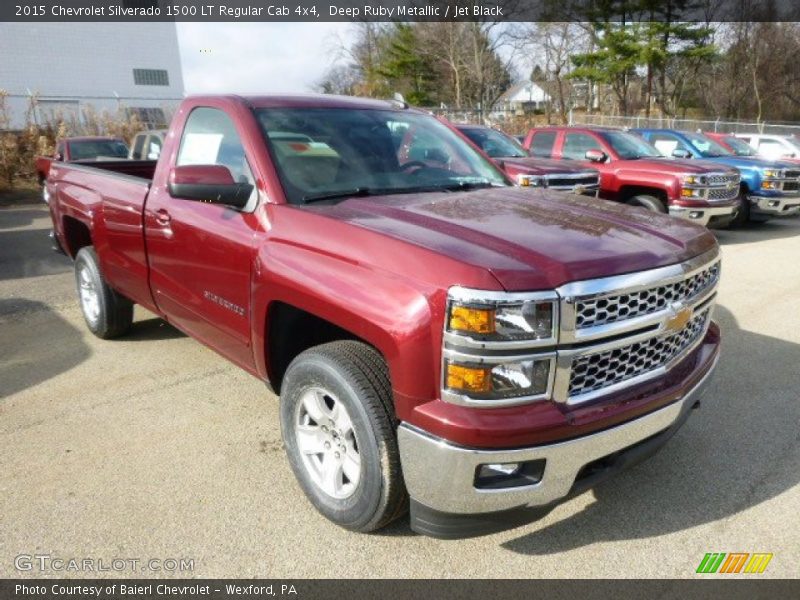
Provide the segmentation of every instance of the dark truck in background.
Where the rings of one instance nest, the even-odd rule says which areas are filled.
[[[539,188],[543,187],[548,189],[597,196],[599,188],[599,171],[571,161],[532,157],[528,153],[515,139],[501,131],[487,126],[456,124],[455,128],[496,163],[514,181],[522,187]]]
[[[280,396],[280,421],[288,460],[309,501],[332,522],[356,531],[375,531],[410,510],[413,530],[442,538],[474,535],[502,527],[530,506],[546,506],[579,492],[659,449],[684,421],[711,379],[719,353],[719,329],[711,319],[720,273],[719,249],[713,234],[693,223],[582,196],[518,188],[488,159],[437,118],[396,103],[329,96],[205,97],[183,100],[158,161],[111,161],[92,164],[55,163],[48,179],[51,216],[59,245],[74,259],[78,296],[87,327],[101,339],[122,335],[132,326],[134,302],[153,312],[271,386]]]
[[[730,166],[696,161],[664,158],[658,150],[639,136],[619,129],[577,126],[537,128],[530,130],[524,144],[532,156],[569,159],[600,170],[600,197],[689,220],[708,227],[726,227],[733,222],[741,206],[739,195],[740,176],[738,171]]]

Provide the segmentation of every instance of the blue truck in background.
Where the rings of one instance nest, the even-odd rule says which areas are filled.
[[[741,204],[739,212],[734,220],[734,225],[742,225],[750,221],[765,221],[774,216],[788,216],[800,213],[800,169],[798,165],[783,161],[775,161],[735,155],[714,140],[700,133],[692,133],[669,129],[637,129],[630,129],[655,146],[663,155],[678,158],[694,158],[726,165],[738,169],[741,174]]]

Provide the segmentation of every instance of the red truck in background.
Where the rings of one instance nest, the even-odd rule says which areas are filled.
[[[663,157],[658,150],[639,136],[618,129],[595,127],[548,127],[530,129],[523,146],[533,156],[576,160],[590,164],[600,171],[600,197],[687,219],[708,227],[727,227],[734,219],[740,206],[739,193],[740,176],[736,169],[697,161]]]
[[[124,141],[118,138],[97,136],[86,136],[84,137],[71,137],[57,140],[55,152],[52,156],[38,156],[35,160],[35,167],[38,181],[42,189],[43,201],[49,203],[48,189],[45,183],[49,175],[52,162],[65,162],[104,159],[120,159],[128,157],[128,148]]]
[[[543,187],[554,190],[565,191],[596,196],[599,189],[599,174],[597,170],[568,161],[531,157],[515,139],[501,131],[486,126],[457,124],[453,126],[472,143],[494,161],[520,186],[536,188]]]
[[[712,233],[692,223],[591,198],[517,188],[494,164],[436,117],[395,103],[330,96],[202,96],[183,100],[158,161],[54,162],[48,182],[51,216],[59,245],[74,261],[80,305],[88,328],[101,339],[122,335],[131,328],[135,303],[155,313],[268,384],[280,397],[280,423],[289,463],[309,501],[332,522],[356,531],[375,531],[410,510],[413,530],[440,538],[475,535],[506,526],[531,506],[547,506],[580,492],[658,450],[684,422],[710,380],[719,354],[719,330],[711,317],[720,275],[719,247]]]

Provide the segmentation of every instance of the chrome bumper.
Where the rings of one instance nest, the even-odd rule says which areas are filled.
[[[736,206],[710,207],[671,207],[669,209],[669,214],[676,217],[686,219],[704,226],[707,226],[710,221],[713,217],[730,215],[732,219],[739,208]]]
[[[500,511],[524,506],[547,505],[568,495],[582,467],[591,462],[627,448],[667,429],[678,421],[682,414],[699,399],[707,386],[716,367],[716,360],[709,370],[695,386],[679,400],[654,412],[619,426],[572,440],[543,446],[509,450],[486,450],[456,446],[405,423],[400,424],[398,435],[402,467],[408,492],[413,500],[429,508],[446,513],[473,514]],[[479,489],[473,486],[476,470],[482,464],[511,463],[546,459],[545,469],[540,482],[528,486],[494,489]]]
[[[751,211],[759,213],[777,216],[790,216],[800,213],[800,194],[795,196],[775,197],[764,197],[750,196],[750,200],[752,204]]]

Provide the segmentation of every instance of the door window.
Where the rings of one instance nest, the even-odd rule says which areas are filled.
[[[566,133],[562,153],[563,157],[572,159],[585,160],[585,155],[588,150],[602,150],[600,143],[591,135],[583,133]]]
[[[255,206],[257,195],[254,178],[245,153],[243,145],[232,120],[220,109],[202,107],[194,109],[187,119],[180,145],[176,165],[218,165],[227,167],[235,182],[253,184],[253,191],[244,210],[251,211]]]
[[[791,154],[791,150],[783,145],[780,141],[769,139],[760,139],[758,145],[758,150],[760,155],[773,159],[777,159]]]

